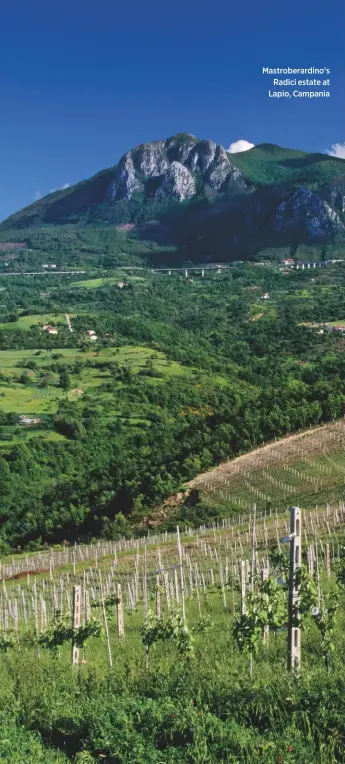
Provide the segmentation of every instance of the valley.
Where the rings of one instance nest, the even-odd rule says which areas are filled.
[[[286,472],[277,462],[252,464],[246,474],[198,483],[198,474],[278,437],[335,420],[345,414],[344,356],[342,332],[318,332],[314,326],[341,323],[345,313],[342,257],[322,268],[288,268],[272,258],[252,263],[233,263],[230,268],[198,269],[155,273],[151,268],[90,269],[78,276],[49,273],[30,278],[20,275],[0,278],[1,293],[0,320],[0,451],[6,490],[3,500],[2,534],[4,550],[13,545],[34,547],[46,542],[91,540],[94,534],[115,537],[120,533],[144,532],[147,525],[159,523],[168,530],[178,523],[187,527],[249,510],[254,500],[260,508],[279,508],[292,498],[307,507],[342,497],[341,453],[337,450],[330,456],[320,454],[314,465],[305,463],[306,454],[296,454]],[[185,486],[195,478],[200,497],[193,507],[186,504],[161,512],[165,500]],[[34,496],[36,504],[35,521],[24,522]],[[25,488],[18,506],[17,487],[25,474]],[[325,468],[329,477],[322,476],[317,486],[314,475]],[[298,254],[302,263],[311,255],[301,247]],[[72,507],[61,522],[61,505]],[[91,441],[93,457],[88,458]]]
[[[234,156],[215,143],[182,133],[164,141],[141,145],[127,152],[117,165],[81,183],[49,194],[0,225],[0,640],[1,757],[13,764],[119,762],[234,762],[330,764],[343,761],[344,541],[345,339],[344,160],[264,144]],[[300,677],[292,670],[287,643],[298,630]],[[301,564],[294,578],[289,572],[289,554],[295,566],[297,542]],[[298,591],[300,612],[291,611],[291,586]]]

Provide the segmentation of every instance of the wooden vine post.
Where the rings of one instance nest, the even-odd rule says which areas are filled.
[[[177,543],[178,553],[180,572],[181,594],[182,614],[183,624],[186,625],[185,602],[185,588],[183,571],[183,567],[182,551],[180,539],[179,527],[177,526],[176,532],[177,536]]]
[[[73,588],[73,625],[72,623],[74,629],[79,629],[80,625],[81,609],[81,586],[76,584]],[[72,665],[78,665],[79,661],[79,648],[72,642]]]
[[[325,559],[325,565],[326,571],[328,578],[331,574],[331,570],[330,551],[330,547],[329,543],[326,544]]]
[[[252,528],[252,535],[251,558],[251,562],[250,583],[250,589],[253,593],[254,588],[255,566],[256,542],[256,504],[253,505]]]
[[[262,583],[263,583],[268,580],[269,576],[269,563],[265,561],[265,564],[261,571],[261,579]],[[269,638],[269,626],[267,623],[263,628],[263,640],[267,645]],[[267,601],[268,598],[267,595],[265,595]]]
[[[289,592],[288,633],[288,670],[299,673],[301,661],[301,630],[299,626],[294,625],[294,621],[299,615],[299,603],[300,595],[299,586],[296,582],[296,574],[301,566],[301,544],[302,540],[301,525],[301,510],[297,507],[290,507],[290,564],[289,587]]]
[[[241,616],[246,615],[246,577],[247,579],[246,570],[246,562],[245,560],[241,560],[241,565],[240,569],[241,577]]]
[[[102,579],[101,570],[98,570],[99,576],[99,583],[100,593],[101,605],[104,623],[106,638],[107,643],[108,659],[109,666],[112,667],[113,665],[111,648],[108,623],[105,604],[103,585]]]
[[[124,615],[123,608],[122,589],[121,584],[118,583],[117,586],[116,611],[117,609],[117,623],[118,637],[124,637]]]
[[[156,617],[159,618],[161,617],[161,608],[160,587],[160,575],[158,572],[156,575]]]

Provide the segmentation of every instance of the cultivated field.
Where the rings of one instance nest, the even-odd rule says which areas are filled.
[[[344,448],[345,444],[345,420],[337,422],[282,439],[239,457],[208,472],[200,475],[189,483],[189,487],[199,489],[204,501],[222,503],[230,509],[248,511],[254,501],[261,510],[270,507],[279,509],[287,503],[293,503],[303,507],[311,507],[344,498],[345,488],[344,482],[345,472]]]
[[[27,330],[33,328],[31,327],[47,324],[54,326],[62,325],[66,326],[66,319],[64,313],[48,313],[46,314],[37,314],[27,315],[19,317],[17,321],[5,323],[0,323],[0,330],[12,331],[17,330]]]
[[[124,283],[135,282],[142,282],[147,281],[147,277],[138,276],[129,274],[124,271],[119,273],[115,276],[94,278],[80,281],[76,281],[71,284],[71,287],[77,287],[91,289],[95,289],[104,286],[110,285],[117,284],[119,280],[123,280]]]
[[[167,361],[163,353],[144,346],[126,345],[118,348],[111,347],[109,348],[81,350],[77,348],[55,348],[51,350],[39,350],[35,349],[21,350],[0,350],[0,372],[7,373],[21,374],[27,361],[34,360],[42,370],[52,363],[63,364],[89,360],[101,363],[115,361],[120,365],[129,364],[134,373],[143,368],[147,360],[154,352],[156,370],[167,370],[171,374],[181,373],[183,369],[179,363]],[[58,359],[53,357],[58,354]]]
[[[4,412],[30,416],[47,417],[55,414],[60,400],[67,399],[75,401],[88,392],[93,398],[94,405],[100,405],[104,408],[103,417],[108,420],[121,416],[121,403],[114,401],[114,395],[102,388],[113,381],[110,369],[107,365],[115,362],[120,367],[129,367],[133,374],[144,373],[146,362],[154,356],[153,365],[158,376],[150,378],[153,385],[159,378],[163,380],[175,375],[189,374],[190,370],[186,369],[177,362],[168,361],[162,352],[154,351],[149,347],[125,345],[121,347],[111,347],[99,349],[55,348],[51,351],[43,350],[0,350],[0,372],[5,376],[0,383],[0,407]],[[67,368],[70,374],[70,386],[67,391],[59,387],[59,375],[57,371],[52,372],[50,368],[52,364]],[[11,441],[34,435],[28,429],[22,428],[20,434],[18,425],[4,428]],[[136,411],[134,404],[131,409],[131,425],[146,422],[141,417],[141,408]],[[79,360],[83,365],[79,373],[75,373],[74,366]],[[27,374],[28,382],[24,384],[18,380],[23,373]],[[28,361],[36,363],[33,369],[27,367]],[[8,438],[0,438],[0,443],[8,444]],[[45,385],[40,383],[45,376]],[[42,430],[36,433],[41,436]]]

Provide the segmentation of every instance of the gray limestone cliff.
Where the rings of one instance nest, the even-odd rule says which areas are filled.
[[[176,135],[166,140],[141,145],[129,151],[121,158],[107,192],[108,199],[112,201],[129,200],[138,192],[146,197],[155,197],[159,199],[171,197],[180,202],[193,197],[201,187],[219,190],[228,188],[239,191],[246,188],[246,183],[240,171],[234,167],[225,149],[210,140],[198,141],[193,135]]]
[[[260,248],[291,245],[297,242],[338,244],[345,242],[345,160],[321,154],[307,154],[269,144],[261,144],[238,154],[229,153],[224,147],[209,139],[200,139],[190,133],[179,133],[166,139],[140,144],[125,153],[118,163],[75,185],[52,193],[14,214],[0,225],[0,229],[5,230],[52,225],[79,225],[126,226],[134,236],[156,242],[160,246],[177,246],[187,259],[217,257],[219,252],[226,259],[246,257]]]
[[[338,213],[330,206],[326,200],[322,199],[314,193],[309,188],[302,187],[297,190],[286,200],[281,203],[277,208],[274,220],[274,230],[280,233],[303,234],[304,238],[311,242],[320,242],[330,238],[335,241],[344,239],[345,231],[345,227]]]

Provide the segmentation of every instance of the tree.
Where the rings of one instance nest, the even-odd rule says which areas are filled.
[[[70,376],[67,370],[68,369],[63,368],[60,373],[59,376],[59,386],[64,389],[66,389],[70,388],[71,384]]]
[[[26,364],[26,368],[27,368],[31,370],[35,370],[36,369],[38,365],[36,361],[33,359],[29,359]]]
[[[0,457],[0,501],[7,501],[11,497],[12,491],[11,474],[9,466],[7,461],[2,457]]]
[[[30,384],[30,379],[27,373],[28,372],[23,372],[19,377],[19,382],[24,385],[26,385],[26,386]]]

